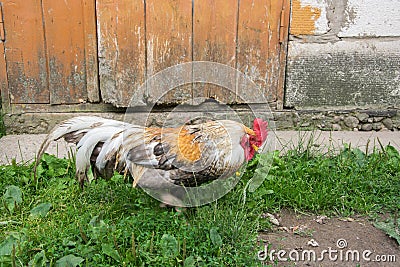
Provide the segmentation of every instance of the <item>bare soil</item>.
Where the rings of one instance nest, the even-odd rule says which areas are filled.
[[[273,231],[260,233],[259,240],[262,249],[259,253],[259,257],[265,265],[280,266],[384,266],[400,266],[400,247],[395,240],[386,235],[384,232],[374,227],[372,222],[365,217],[339,218],[325,218],[321,216],[301,214],[296,213],[293,211],[285,210],[278,214],[274,214],[275,218],[279,221],[279,225],[274,226]],[[265,257],[273,255],[273,260]]]

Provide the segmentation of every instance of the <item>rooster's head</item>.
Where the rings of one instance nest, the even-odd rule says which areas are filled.
[[[267,130],[268,122],[263,120],[259,118],[255,118],[253,122],[253,130],[249,128],[246,127],[245,131],[246,135],[242,137],[241,141],[241,145],[243,148],[245,152],[245,156],[247,161],[251,160],[254,156],[254,155],[258,150],[264,143],[267,137],[268,132]]]

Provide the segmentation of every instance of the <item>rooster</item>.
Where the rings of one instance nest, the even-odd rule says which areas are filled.
[[[236,121],[228,120],[210,121],[193,125],[186,125],[176,128],[167,128],[145,127],[114,120],[91,116],[80,116],[65,121],[53,129],[42,144],[38,153],[39,160],[52,140],[53,142],[62,138],[69,143],[77,144],[76,159],[76,177],[82,187],[88,179],[88,171],[90,167],[94,177],[111,178],[115,171],[124,174],[130,174],[133,178],[133,186],[156,189],[169,188],[173,185],[188,187],[196,187],[219,178],[226,178],[235,174],[244,163],[252,159],[257,151],[266,141],[268,123],[258,118],[253,121],[253,130]]]

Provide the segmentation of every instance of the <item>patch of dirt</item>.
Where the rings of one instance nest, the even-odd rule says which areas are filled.
[[[279,215],[272,215],[279,221],[279,225],[275,225],[273,231],[266,233],[260,233],[259,238],[259,242],[264,249],[259,252],[259,258],[265,265],[280,266],[375,266],[400,266],[400,247],[395,240],[389,237],[382,231],[374,227],[372,223],[367,219],[362,217],[342,218],[324,218],[323,216],[299,214],[288,210],[283,210]],[[265,217],[270,217],[270,214],[266,214]],[[270,256],[274,256],[271,262]]]

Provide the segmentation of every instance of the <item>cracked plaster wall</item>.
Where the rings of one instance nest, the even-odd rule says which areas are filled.
[[[386,108],[390,107],[399,108],[400,102],[400,0],[292,0],[292,7],[289,44],[285,102],[285,106],[299,109],[354,108]]]

